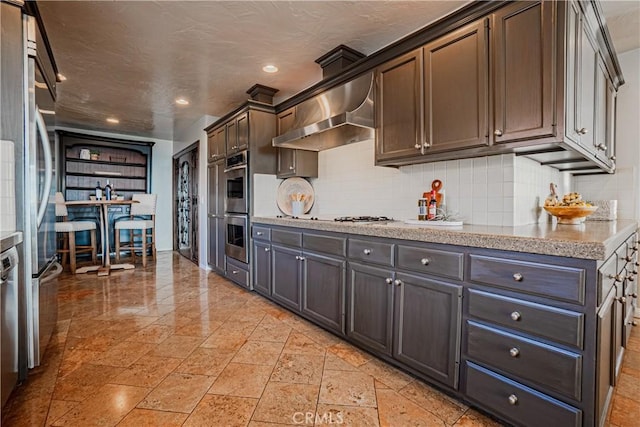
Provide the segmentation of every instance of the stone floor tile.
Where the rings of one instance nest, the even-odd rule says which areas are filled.
[[[197,337],[208,337],[224,323],[216,320],[209,321],[207,318],[202,320],[197,320],[187,325],[177,328],[175,332],[176,335],[181,335]]]
[[[199,347],[190,354],[175,370],[176,372],[210,376],[217,377],[231,360],[237,351],[231,350],[205,348]]]
[[[204,348],[211,348],[232,351],[238,351],[245,343],[249,335],[241,332],[237,332],[229,333],[223,332],[218,329],[205,340],[200,346]]]
[[[252,421],[257,421],[287,424],[296,424],[295,417],[299,414],[304,414],[308,412],[315,413],[319,391],[319,387],[315,385],[298,384],[269,382],[252,417]]]
[[[379,418],[381,427],[410,426],[426,426],[424,427],[446,426],[445,422],[433,414],[420,407],[411,401],[402,396],[395,391],[390,389],[378,389],[377,392]]]
[[[340,358],[329,351],[327,351],[325,357],[325,365],[324,369],[330,370],[347,371],[358,371],[358,368],[347,362],[344,359]]]
[[[403,396],[409,399],[421,407],[436,415],[443,420],[449,425],[453,424],[467,411],[468,407],[462,403],[452,398],[420,381],[414,381],[401,389],[399,393]]]
[[[499,427],[503,425],[488,417],[484,415],[473,409],[468,409],[458,421],[453,425],[456,427]]]
[[[118,427],[181,427],[189,415],[183,413],[169,412],[134,408],[118,425]]]
[[[407,374],[378,359],[374,358],[359,367],[359,370],[372,376],[379,381],[384,383],[391,388],[397,391],[408,384],[413,381],[413,378]]]
[[[637,402],[640,407],[640,380],[624,372],[621,372],[618,377],[616,388],[616,394],[630,399]]]
[[[55,399],[51,401],[49,408],[45,425],[47,426],[51,425],[67,413],[74,407],[80,403],[72,401],[55,400]]]
[[[249,340],[251,340],[281,342],[286,342],[292,329],[291,327],[270,316],[266,316],[255,329],[249,337]]]
[[[152,324],[137,332],[128,338],[127,337],[127,341],[132,341],[148,343],[159,344],[165,340],[174,333],[174,328],[170,326],[158,324]]]
[[[126,368],[86,364],[83,365],[66,376],[57,382],[53,394],[53,399],[81,402],[97,392],[101,387],[121,373]]]
[[[2,409],[2,420],[0,424],[3,426],[20,427],[43,426],[47,418],[48,405],[50,400],[48,396],[44,396],[16,402],[7,402],[6,406]]]
[[[202,398],[213,382],[212,378],[207,376],[175,373],[168,376],[150,393],[146,397],[138,406],[137,408],[161,410],[175,412],[191,413],[197,404]]]
[[[328,351],[330,352],[354,366],[358,367],[368,362],[372,357],[365,353],[357,349],[353,346],[347,343],[339,343],[332,346],[328,347]]]
[[[91,361],[91,363],[99,365],[106,365],[120,367],[127,367],[131,365],[151,350],[155,348],[155,344],[144,343],[129,341],[124,341],[111,348]]]
[[[165,340],[149,353],[155,356],[166,357],[185,358],[191,354],[204,340],[200,337],[196,337],[172,335]]]
[[[247,425],[255,409],[258,400],[244,397],[240,397],[217,395],[207,395],[201,401],[183,425],[185,427],[211,427],[213,424],[228,427],[243,427]]]
[[[101,388],[97,394],[74,407],[61,418],[54,422],[53,426],[102,426],[115,425],[145,397],[148,393],[150,389],[123,385],[107,384]]]
[[[320,356],[325,356],[325,348],[321,346],[307,336],[303,334],[294,331],[289,336],[283,350],[284,353],[313,355]]]
[[[261,341],[247,341],[238,351],[232,360],[232,362],[238,363],[257,364],[274,366],[278,359],[283,348],[284,343]]]
[[[144,356],[135,363],[122,372],[111,381],[112,383],[144,387],[156,387],[167,376],[181,363],[182,359],[152,356]]]
[[[613,399],[612,405],[613,405],[610,417],[610,423],[622,427],[637,427],[640,419],[640,405],[637,400],[634,400],[616,393]]]
[[[256,398],[260,398],[266,385],[269,380],[272,370],[271,366],[251,364],[232,363],[227,365],[217,378],[208,392],[209,393],[234,396]]]
[[[320,385],[322,378],[325,357],[321,356],[301,354],[291,354],[283,353],[278,360],[271,376],[271,381],[308,384],[313,384]]]
[[[376,408],[348,406],[318,404],[315,421],[315,426],[321,426],[334,425],[360,427],[378,427],[379,423],[378,412]]]
[[[338,371],[333,371],[325,370],[323,375],[319,399],[319,403],[349,406],[355,406],[376,407],[376,392],[374,386],[374,379],[370,375],[360,372]]]

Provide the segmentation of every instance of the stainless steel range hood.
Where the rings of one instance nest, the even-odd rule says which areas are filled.
[[[272,141],[273,146],[314,151],[319,151],[351,143],[374,138],[375,134],[373,73],[366,73],[360,77],[322,93],[297,105],[294,125],[290,131],[276,137]]]

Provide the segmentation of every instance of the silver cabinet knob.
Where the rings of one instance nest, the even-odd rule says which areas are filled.
[[[522,274],[520,273],[516,273],[514,274],[513,275],[513,279],[518,282],[521,282],[523,279],[524,278]]]
[[[261,236],[265,233],[259,231],[257,232],[256,233],[257,236]]]
[[[514,347],[515,348],[511,348],[509,351],[510,356],[515,358],[519,356],[520,352],[518,348]]]
[[[364,249],[363,251],[364,255],[370,255],[372,251],[370,250],[372,249]]]
[[[510,405],[516,405],[518,402],[518,397],[516,395],[512,394],[508,397],[508,401]]]
[[[622,282],[623,278],[620,275],[616,274],[617,275],[609,275],[608,278],[613,279],[614,279],[614,282]]]
[[[428,148],[432,145],[428,142],[426,142],[422,144],[423,148]]]
[[[234,275],[239,273],[239,271],[237,270],[232,270],[232,274],[234,274]]]
[[[580,135],[584,135],[588,133],[588,129],[587,129],[583,127],[584,128],[579,129],[578,132]]]
[[[615,300],[623,304],[626,303],[626,297],[619,297],[615,298]]]
[[[418,143],[414,145],[414,148],[418,149],[419,151],[422,147],[422,145]]]
[[[296,261],[297,260],[300,260],[300,256],[295,256]]]
[[[616,160],[616,156],[613,155],[609,157],[609,160],[614,161]]]
[[[429,265],[430,261],[428,258],[422,258],[420,261],[422,265]]]
[[[637,299],[638,295],[637,293],[633,293],[628,295],[631,297]]]
[[[632,261],[633,257],[631,255],[627,255],[627,256],[621,258],[625,261],[628,262]]]
[[[607,147],[603,144],[601,143],[596,146],[596,147],[598,150],[605,151],[607,150]]]
[[[300,256],[298,259],[301,261],[304,261],[306,258],[304,256]]]
[[[630,282],[633,282],[635,280],[635,276],[634,278],[633,274],[629,274],[631,275],[627,276],[627,280]]]
[[[521,318],[521,314],[517,311],[515,311],[510,314],[511,319],[515,321],[519,321]]]
[[[289,170],[293,170],[294,168],[294,166],[289,166]]]
[[[270,248],[264,248],[265,253],[266,252],[269,252],[270,250]]]
[[[402,285],[402,281],[398,279],[397,279],[393,282],[395,286],[400,286]]]
[[[497,129],[494,131],[494,135],[499,137],[503,135],[503,131],[499,129]]]
[[[387,284],[391,284],[393,283],[393,279],[391,278],[386,278],[385,281]]]

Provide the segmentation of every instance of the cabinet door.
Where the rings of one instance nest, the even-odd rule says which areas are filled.
[[[225,157],[226,151],[226,127],[222,125],[222,127],[215,131],[214,145],[215,147],[215,159],[214,160]]]
[[[411,52],[380,66],[376,73],[377,86],[376,97],[377,128],[376,133],[376,160],[381,161],[398,158],[417,156],[422,155],[422,49],[418,49]]]
[[[249,146],[249,117],[248,112],[240,116],[236,119],[237,139],[236,147],[237,151],[247,150]]]
[[[590,152],[595,153],[595,125],[597,82],[597,75],[598,49],[591,29],[583,17],[579,23],[579,34],[580,38],[578,47],[579,51],[579,61],[577,70],[579,82],[578,86],[577,101],[578,119],[576,131],[579,135],[579,143]]]
[[[283,178],[293,176],[295,172],[295,158],[297,150],[291,149],[282,148],[278,148],[277,153],[277,178]]]
[[[226,154],[232,154],[236,152],[238,147],[238,138],[237,125],[235,119],[226,124]]]
[[[457,389],[458,383],[458,367],[460,351],[462,286],[402,274],[398,274],[394,286],[395,290],[394,329],[394,358],[442,383]]]
[[[216,258],[217,241],[217,237],[216,218],[210,214],[209,214],[207,218],[208,224],[207,223],[208,235],[208,246],[207,261],[210,268],[215,268]]]
[[[215,144],[216,140],[216,136],[215,132],[211,132],[207,134],[207,159],[210,161],[215,159],[216,155],[216,148]]]
[[[346,261],[304,252],[304,265],[302,285],[302,312],[313,319],[318,323],[340,334],[344,334],[344,306],[346,279]]]
[[[607,81],[607,92],[606,115],[606,131],[605,140],[606,150],[604,153],[604,161],[613,169],[615,169],[616,134],[617,92],[611,81]]]
[[[616,297],[613,306],[614,325],[613,344],[615,366],[614,377],[614,384],[616,383],[616,379],[620,371],[621,366],[624,353],[624,311],[625,301],[623,298],[623,283],[619,283],[615,285],[616,293]]]
[[[517,140],[555,136],[554,112],[555,108],[555,68],[556,33],[554,23],[554,2],[521,1],[500,9],[493,15],[493,56],[495,71],[493,136],[495,143],[505,143]]]
[[[271,292],[271,245],[265,242],[255,241],[253,243],[253,278],[254,282],[253,284],[254,290],[266,296],[270,296]]]
[[[216,217],[216,226],[217,234],[216,245],[215,268],[219,271],[223,272],[226,271],[225,256],[225,231],[224,218],[220,217]]]
[[[347,299],[347,335],[354,341],[370,349],[391,356],[392,335],[393,284],[393,273],[388,270],[352,263],[350,263],[348,272],[349,276]]]
[[[224,159],[215,163],[216,184],[215,197],[214,195],[216,201],[214,214],[219,217],[223,217],[225,212],[225,205],[224,207],[226,190],[225,183],[225,175],[224,171],[225,167],[225,163]]]
[[[454,32],[432,42],[424,47],[424,134],[425,153],[453,150],[477,146],[488,145],[488,36],[488,20],[485,19]]]
[[[296,311],[300,311],[300,298],[301,256],[301,251],[276,245],[272,245],[271,253],[272,259],[272,279],[271,283],[272,287],[272,298],[278,302]]]
[[[618,304],[615,300],[615,290],[612,290],[606,299],[597,315],[597,340],[596,359],[597,363],[596,370],[596,409],[599,422],[595,425],[602,425],[606,416],[606,410],[609,403],[615,380],[615,362],[614,351],[615,319],[614,306]]]
[[[277,134],[281,135],[287,132],[292,129],[295,122],[296,114],[296,107],[292,107],[283,111],[277,115]]]

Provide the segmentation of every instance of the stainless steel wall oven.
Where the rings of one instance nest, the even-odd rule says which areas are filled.
[[[225,216],[225,233],[226,237],[225,246],[225,254],[229,257],[233,258],[244,263],[248,263],[248,247],[249,243],[248,230],[248,215],[240,214],[231,214],[227,213]]]
[[[232,213],[240,213],[249,214],[248,180],[247,167],[247,152],[245,151],[226,158],[225,179],[225,212]]]

